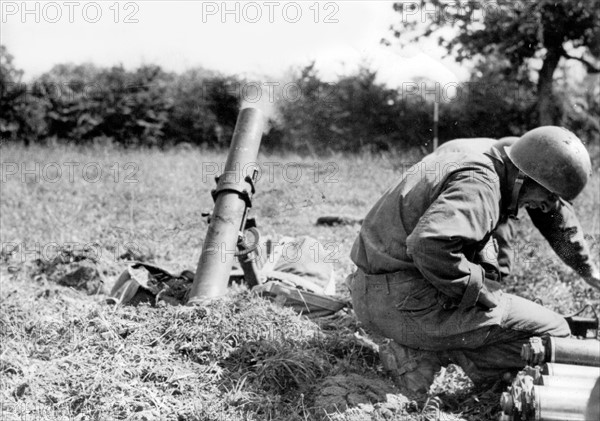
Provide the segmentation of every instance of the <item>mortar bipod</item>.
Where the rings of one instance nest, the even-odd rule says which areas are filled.
[[[237,251],[234,255],[237,257],[244,274],[244,278],[245,282],[250,289],[265,282],[266,278],[261,272],[258,263],[261,257],[260,252],[260,233],[256,227],[251,227],[241,232],[240,233],[237,245]],[[247,233],[251,233],[254,239],[252,242],[248,242],[246,238]]]

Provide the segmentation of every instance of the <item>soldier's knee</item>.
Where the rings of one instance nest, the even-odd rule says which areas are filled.
[[[553,334],[551,334],[551,336],[562,337],[567,337],[571,335],[571,331],[569,326],[565,318],[561,316],[560,315],[558,323],[558,326],[556,330],[557,332]]]
[[[559,314],[555,313],[553,319],[549,320],[544,333],[551,336],[556,337],[568,337],[571,333],[570,328],[565,318]]]

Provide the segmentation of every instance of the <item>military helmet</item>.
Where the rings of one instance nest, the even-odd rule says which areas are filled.
[[[564,128],[555,126],[543,126],[527,132],[510,147],[506,149],[507,154],[518,169],[542,186],[566,200],[572,200],[582,191],[591,175],[591,164],[589,155],[585,147],[576,135]]]

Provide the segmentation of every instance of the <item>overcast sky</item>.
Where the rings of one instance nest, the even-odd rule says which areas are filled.
[[[24,70],[26,80],[50,69],[54,64],[90,62],[102,66],[122,64],[132,69],[142,64],[159,64],[165,69],[179,72],[199,66],[229,74],[281,77],[290,66],[304,65],[315,59],[322,76],[328,78],[351,72],[363,61],[379,71],[381,80],[396,87],[416,76],[430,78],[444,83],[466,79],[467,71],[449,59],[442,59],[442,53],[433,40],[404,49],[381,46],[381,37],[390,38],[389,26],[400,19],[389,1],[299,2],[279,1],[249,2],[173,1],[99,2],[77,1],[38,2],[2,1],[2,42],[15,58],[15,65]]]

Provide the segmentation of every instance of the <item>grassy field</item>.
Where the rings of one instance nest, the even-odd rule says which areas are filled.
[[[429,419],[437,411],[440,419],[494,419],[496,391],[473,396],[460,373],[449,369],[434,389],[442,398],[414,404],[400,394],[383,372],[377,355],[353,335],[358,329],[350,311],[319,320],[308,320],[241,289],[200,309],[177,306],[110,307],[104,303],[105,293],[132,258],[153,263],[173,272],[195,268],[207,226],[200,212],[212,210],[211,188],[226,154],[187,148],[166,151],[136,151],[97,147],[29,147],[6,144],[1,147],[2,170],[0,216],[1,256],[1,332],[0,377],[3,419],[150,420],[330,420]],[[343,278],[353,270],[349,252],[360,226],[317,227],[314,222],[321,215],[344,215],[362,218],[382,192],[397,180],[403,168],[419,159],[417,154],[356,157],[259,156],[261,174],[252,211],[262,232],[273,237],[310,235],[324,243],[334,260],[338,295],[347,299]],[[542,298],[545,305],[566,314],[590,303],[599,312],[599,296],[557,258],[529,221],[523,216],[515,253],[517,266],[505,289],[529,298]],[[600,228],[600,177],[597,169],[591,182],[575,204],[598,264]],[[58,278],[85,265],[104,289],[79,290],[56,284]]]

